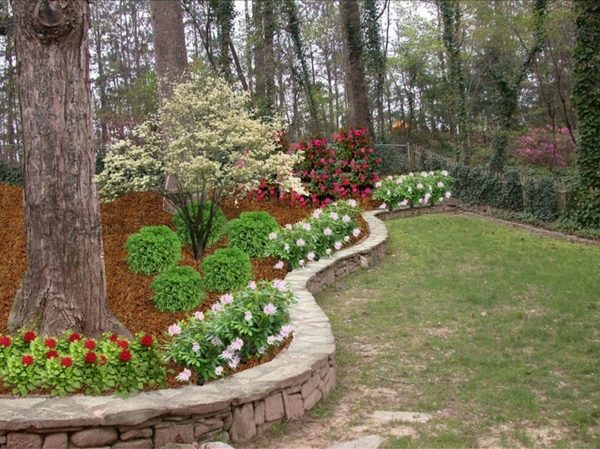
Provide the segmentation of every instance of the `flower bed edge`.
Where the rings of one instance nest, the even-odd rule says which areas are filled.
[[[215,438],[241,442],[253,437],[278,421],[300,419],[335,387],[335,342],[327,316],[315,302],[313,294],[335,283],[337,279],[378,262],[386,254],[388,234],[384,223],[377,216],[383,211],[363,212],[363,217],[369,226],[370,232],[366,238],[354,245],[337,252],[331,257],[312,263],[305,268],[289,272],[285,279],[299,300],[290,309],[291,321],[295,331],[291,345],[272,361],[206,385],[139,393],[125,399],[111,396],[98,397],[77,395],[65,398],[32,397],[22,398],[0,398],[0,449],[16,447],[30,447],[34,449],[102,446],[120,449],[143,447],[159,448],[171,442],[189,443]]]

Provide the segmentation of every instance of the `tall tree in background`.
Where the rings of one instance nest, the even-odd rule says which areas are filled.
[[[346,50],[348,57],[346,69],[349,90],[348,94],[349,106],[349,117],[348,126],[356,128],[367,127],[371,135],[373,135],[373,128],[370,113],[367,88],[365,78],[365,73],[362,32],[358,0],[341,0],[341,18],[344,35]]]
[[[497,95],[497,129],[493,138],[493,155],[489,162],[489,167],[492,172],[499,173],[503,171],[506,160],[506,150],[509,140],[509,134],[515,124],[514,116],[517,111],[522,85],[535,61],[536,56],[542,51],[544,43],[544,36],[545,18],[547,10],[547,0],[535,0],[533,12],[534,25],[532,46],[526,50],[525,58],[514,75],[511,70],[498,54],[499,50],[495,48],[490,56],[493,67],[491,75],[494,82]]]
[[[255,91],[258,108],[262,115],[269,116],[274,113],[276,101],[275,100],[276,93],[275,88],[275,62],[274,47],[275,25],[275,7],[274,0],[264,0],[260,2],[256,1],[252,3],[252,9],[255,35],[254,36],[254,68],[256,92]]]
[[[574,53],[575,64],[574,73],[575,82],[573,99],[576,107],[579,123],[579,133],[577,163],[581,190],[577,200],[578,206],[576,216],[582,225],[600,228],[600,56],[598,52],[600,45],[600,4],[594,0],[576,0],[577,16],[576,20],[577,32],[577,41]]]
[[[385,11],[385,6],[380,14],[378,10],[379,4],[378,0],[364,0],[365,32],[365,51],[367,72],[372,79],[374,87],[372,90],[375,102],[376,118],[375,122],[376,126],[375,130],[378,138],[382,142],[385,133],[384,124],[384,98],[385,82],[386,60],[382,44],[381,29],[379,22],[380,15]]]
[[[218,28],[219,42],[219,46],[218,67],[220,72],[224,79],[231,83],[232,81],[230,48],[232,47],[232,36],[234,13],[234,2],[231,0],[210,0],[211,8],[214,12]]]
[[[291,68],[303,87],[305,92],[310,116],[310,126],[312,134],[318,134],[321,127],[321,124],[315,92],[315,87],[310,75],[301,34],[297,8],[295,0],[285,0],[284,6],[287,18],[287,27],[291,37],[295,54],[300,68],[295,67]]]
[[[108,330],[124,332],[106,307],[106,290],[101,233],[100,214],[96,188],[93,178],[95,162],[88,71],[88,39],[89,13],[87,0],[76,0],[29,2],[14,0],[13,5],[15,28],[15,42],[19,71],[18,75],[24,149],[24,194],[27,252],[27,270],[10,312],[9,325],[13,331],[20,327],[36,328],[43,334],[56,335],[67,329],[79,331],[91,336],[97,336]]]
[[[461,44],[461,9],[459,0],[438,0],[442,16],[443,26],[443,41],[448,57],[449,72],[450,84],[452,88],[455,102],[455,106],[454,111],[458,128],[459,159],[464,164],[468,164],[470,152],[467,146],[468,134],[468,120],[467,107],[466,84],[465,76],[460,48]]]
[[[174,83],[183,78],[187,71],[187,57],[182,9],[179,1],[171,1],[151,0],[150,5],[154,35],[154,41],[156,64],[156,70],[159,82],[159,95],[161,99],[169,98]]]

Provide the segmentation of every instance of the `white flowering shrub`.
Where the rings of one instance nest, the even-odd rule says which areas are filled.
[[[293,332],[289,322],[289,307],[295,300],[292,293],[282,280],[252,282],[246,287],[235,292],[222,295],[207,313],[196,312],[187,319],[174,324],[168,328],[167,359],[172,360],[185,367],[177,377],[182,382],[190,381],[193,369],[200,382],[221,377],[250,359],[265,354],[274,347],[278,347]]]
[[[97,178],[103,198],[112,199],[123,193],[146,190],[156,190],[163,194],[177,209],[190,230],[191,245],[196,259],[201,257],[207,242],[214,214],[226,198],[241,196],[258,187],[260,179],[270,178],[283,189],[305,193],[300,180],[292,175],[293,168],[301,156],[278,152],[275,139],[283,126],[278,117],[266,122],[256,118],[251,109],[249,94],[236,91],[226,82],[218,78],[205,76],[201,79],[189,81],[176,86],[170,100],[161,108],[158,118],[151,124],[145,124],[136,129],[134,139],[114,144],[105,160],[105,169]],[[208,200],[212,205],[206,214],[204,205]],[[191,202],[198,202],[199,208],[188,208]],[[165,189],[163,179],[168,179]]]
[[[274,268],[283,268],[285,262],[291,268],[301,267],[311,262],[330,255],[351,241],[351,236],[358,237],[361,231],[356,222],[356,218],[360,213],[360,209],[354,200],[339,201],[330,205],[323,209],[316,209],[309,219],[282,228],[279,233],[274,233],[269,236],[270,240],[268,254],[279,259],[280,263]]]
[[[445,198],[450,198],[452,194],[450,190],[453,180],[446,170],[432,172],[410,173],[407,175],[393,176],[389,176],[380,181],[376,184],[376,188],[373,194],[373,198],[382,202],[381,208],[392,210],[400,208],[405,208],[441,204]]]

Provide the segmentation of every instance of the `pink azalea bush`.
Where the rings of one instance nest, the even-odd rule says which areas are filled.
[[[576,147],[571,137],[567,127],[553,129],[550,125],[545,126],[547,127],[530,129],[527,134],[523,135],[518,138],[515,154],[522,163],[552,169],[558,169],[563,168],[574,162]]]
[[[287,193],[281,192],[267,181],[263,180],[253,195],[259,201],[275,198],[286,202],[292,206],[302,206],[312,205],[318,207],[326,206],[338,199],[357,198],[367,198],[371,193],[374,185],[379,179],[377,168],[381,163],[381,159],[376,156],[366,129],[351,129],[347,131],[335,133],[329,138],[315,138],[290,145],[288,151],[303,154],[303,160],[296,168],[295,175],[301,178],[306,185],[310,195],[301,195],[295,192]]]

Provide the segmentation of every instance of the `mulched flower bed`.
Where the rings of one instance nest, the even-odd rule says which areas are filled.
[[[153,277],[132,273],[127,266],[124,244],[129,235],[138,231],[142,226],[159,225],[172,226],[171,214],[163,210],[161,197],[153,192],[128,195],[101,207],[105,264],[107,281],[108,305],[117,318],[133,333],[142,332],[155,335],[160,341],[169,325],[190,315],[194,311],[177,313],[161,312],[154,307],[151,286]],[[12,302],[26,268],[26,254],[22,197],[22,188],[0,184],[0,249],[3,259],[0,265],[0,334],[7,333],[7,322]],[[313,209],[292,207],[274,200],[262,202],[248,199],[237,201],[228,201],[222,209],[228,219],[237,218],[241,212],[260,210],[266,211],[274,217],[280,225],[292,224],[303,219],[312,213]],[[252,259],[254,280],[271,280],[285,277],[287,271],[273,268],[277,260],[273,258]],[[287,340],[285,344],[258,360],[252,360],[235,370],[240,371],[270,360],[288,345]],[[204,301],[196,310],[206,311],[221,295],[217,293],[209,293]],[[197,267],[190,250],[186,247],[182,264]],[[362,232],[359,238],[352,238],[353,243],[368,234],[368,225],[360,216],[358,220]],[[227,244],[226,238],[206,250],[207,255]],[[167,386],[179,385],[171,373],[168,377]],[[0,394],[9,392],[0,386]]]

